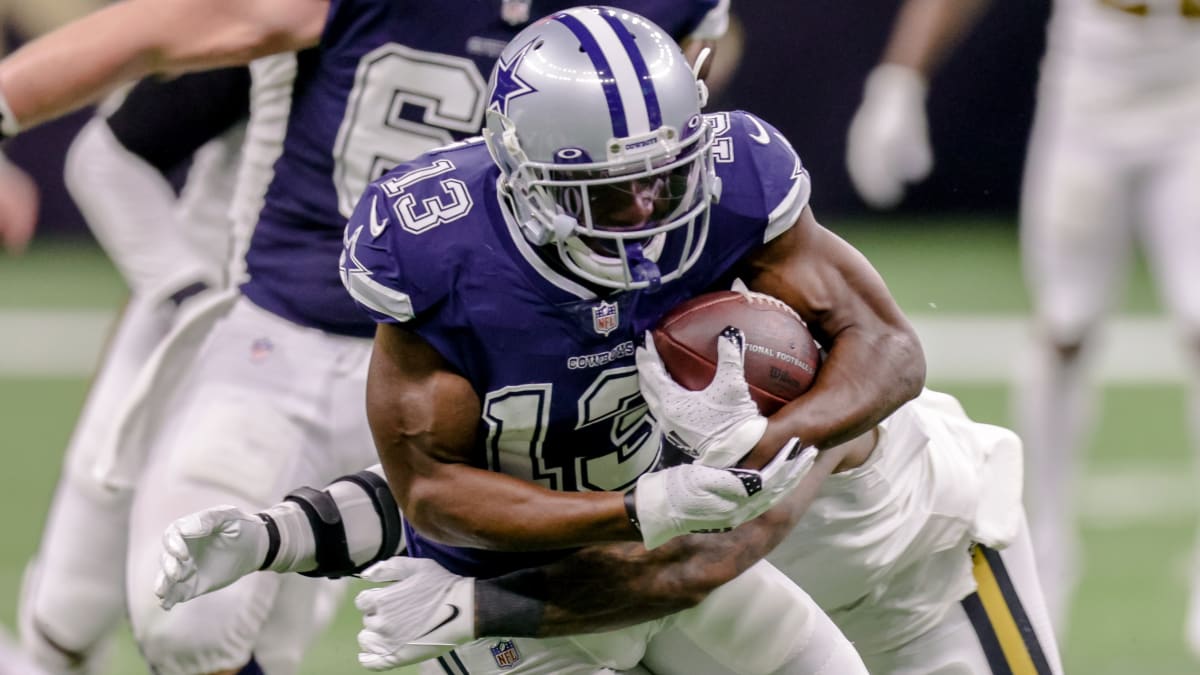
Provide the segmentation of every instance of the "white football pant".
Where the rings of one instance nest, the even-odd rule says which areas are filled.
[[[166,413],[154,416],[160,425],[153,430],[149,460],[136,491],[131,522],[127,575],[127,597],[134,634],[146,660],[161,675],[193,675],[235,669],[261,654],[272,633],[265,627],[282,597],[303,607],[330,586],[330,581],[265,573],[250,575],[225,588],[163,612],[153,592],[164,530],[175,518],[218,504],[230,504],[249,512],[260,511],[281,500],[295,485],[321,485],[373,463],[377,459],[365,416],[365,380],[371,340],[333,335],[293,324],[240,298],[225,317],[218,319],[182,378],[161,383],[149,400]],[[313,613],[291,612],[292,634],[306,638],[318,629]],[[295,670],[266,668],[273,675]]]
[[[1144,17],[1089,0],[1062,0],[1054,5],[1022,191],[1021,220],[1022,261],[1035,315],[1034,341],[1014,392],[1017,423],[1027,448],[1027,510],[1040,572],[1056,627],[1063,634],[1071,592],[1078,577],[1078,533],[1074,506],[1080,451],[1094,417],[1094,398],[1088,376],[1097,327],[1123,291],[1135,245],[1141,244],[1165,307],[1170,311],[1194,360],[1200,352],[1200,155],[1200,69],[1180,66],[1200,62],[1200,33],[1194,20],[1179,16],[1184,3],[1150,3]],[[1187,376],[1194,392],[1200,375],[1195,362]],[[1200,414],[1194,394],[1190,419]]]

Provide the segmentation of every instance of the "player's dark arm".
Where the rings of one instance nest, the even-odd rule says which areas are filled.
[[[866,455],[874,441],[872,433],[821,454],[808,475],[782,503],[755,519],[725,533],[695,534],[677,538],[649,552],[639,543],[618,543],[585,547],[554,563],[476,582],[476,637],[505,636],[545,637],[611,630],[658,618],[695,606],[718,587],[736,577],[763,558],[783,540],[811,504],[825,478],[853,455]]]
[[[766,433],[746,463],[754,467],[771,458],[792,436],[823,449],[863,434],[905,402],[918,395],[925,381],[925,359],[918,337],[875,269],[859,251],[817,223],[810,209],[806,206],[795,225],[766,245],[750,259],[742,277],[752,290],[769,294],[788,302],[806,321],[815,337],[829,351],[811,389],[772,416]]]
[[[449,369],[439,354],[416,333],[395,325],[381,324],[377,331],[367,382],[367,414],[383,469],[400,508],[411,524],[425,535],[448,544],[503,550],[545,550],[605,542],[642,539],[626,515],[622,493],[573,493],[553,491],[523,480],[469,465],[480,418],[480,399],[467,380]]]
[[[328,12],[328,0],[125,0],[99,10],[32,41],[0,62],[0,91],[21,127],[28,127],[66,113],[90,103],[119,84],[152,74],[196,70],[247,63],[258,56],[316,45]]]

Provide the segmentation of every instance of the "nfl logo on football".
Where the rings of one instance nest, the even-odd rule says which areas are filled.
[[[511,668],[520,662],[521,657],[513,640],[501,640],[489,648],[497,665],[503,669]]]
[[[600,304],[592,309],[594,330],[601,335],[606,336],[615,330],[619,324],[618,306],[614,303],[609,303],[601,300]]]

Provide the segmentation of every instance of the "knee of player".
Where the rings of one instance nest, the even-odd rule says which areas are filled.
[[[131,622],[134,638],[140,652],[148,664],[165,672],[173,672],[180,668],[191,672],[214,673],[237,668],[249,659],[253,648],[253,632],[229,617],[205,616],[189,610],[196,608],[181,604],[170,611],[142,611],[140,617],[134,617],[131,607]]]
[[[1039,322],[1035,334],[1047,348],[1053,351],[1055,356],[1061,361],[1068,362],[1076,360],[1087,346],[1091,337],[1096,332],[1096,328],[1090,321],[1074,320],[1063,320],[1055,321],[1043,319]]]

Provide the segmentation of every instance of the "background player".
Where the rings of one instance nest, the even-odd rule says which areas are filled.
[[[66,184],[91,229],[127,283],[130,293],[66,452],[61,478],[43,533],[41,549],[27,570],[19,612],[23,645],[30,655],[51,672],[95,672],[102,668],[101,652],[126,614],[124,595],[125,559],[131,491],[101,483],[95,472],[97,457],[143,365],[168,332],[185,303],[204,291],[227,286],[231,225],[227,211],[248,111],[250,78],[247,68],[231,68],[166,80],[150,78],[114,95],[74,139],[65,164]],[[168,177],[191,162],[188,179],[177,197]]]
[[[172,518],[217,501],[229,501],[251,509],[269,506],[290,484],[323,482],[370,463],[375,457],[362,412],[366,363],[373,327],[347,297],[335,270],[345,216],[366,184],[401,159],[477,131],[483,113],[484,80],[500,47],[530,18],[566,3],[442,3],[407,6],[371,1],[275,0],[158,2],[131,0],[111,6],[29,45],[0,64],[1,130],[7,135],[88,102],[118,81],[155,71],[211,67],[320,44],[322,49],[270,61],[255,86],[268,104],[255,106],[234,216],[238,231],[255,231],[247,255],[248,279],[238,291],[205,305],[164,350],[162,376],[141,386],[136,414],[122,421],[120,450],[100,459],[106,481],[139,485],[134,506],[127,580],[132,622],[143,655],[161,673],[233,672],[250,662],[259,627],[275,602],[279,581],[265,574],[170,616],[160,612],[151,593],[161,531]],[[644,2],[637,5],[677,36],[719,34],[725,12],[713,2]],[[203,367],[187,368],[193,354]],[[150,468],[140,474],[147,452]]]
[[[365,571],[367,579],[400,583],[361,593],[356,604],[364,614],[360,661],[374,669],[412,663],[479,636],[542,636],[597,629],[649,607],[685,608],[731,576],[732,560],[740,566],[764,556],[812,594],[854,644],[872,673],[936,673],[952,667],[968,673],[1017,672],[1062,673],[1058,651],[1042,597],[1020,503],[1021,445],[1009,430],[971,421],[954,398],[928,390],[863,436],[823,452],[810,477],[778,508],[730,533],[689,536],[648,552],[637,543],[589,547],[549,565],[487,580],[467,580],[425,560],[394,558]],[[268,536],[264,518],[218,506],[178,520],[164,536],[163,566],[157,592],[168,607],[263,568]],[[317,559],[346,558],[353,567],[380,558],[379,550],[402,551],[399,515],[384,517],[395,505],[349,482],[337,482],[324,491],[332,509],[355,537],[339,541],[310,526],[293,501],[274,506],[264,515],[279,523],[281,553],[269,567],[280,572],[317,570]],[[695,644],[697,630],[689,625],[689,633],[670,629],[653,637],[643,663],[656,673],[721,672]],[[447,614],[447,602],[464,608],[460,617],[434,629]],[[719,641],[727,626],[708,621],[717,631],[710,639]],[[700,607],[690,615],[703,616],[710,608]]]
[[[250,74],[245,66],[192,74],[165,80],[151,77],[115,95],[73,141],[66,163],[66,184],[92,230],[130,287],[131,293],[72,438],[36,559],[30,564],[24,580],[19,611],[22,642],[29,655],[52,672],[96,672],[103,669],[104,648],[126,615],[124,585],[132,486],[104,480],[98,466],[115,439],[126,394],[154,368],[143,365],[195,297],[227,287],[239,266],[230,262],[230,251],[245,247],[234,241],[229,211],[249,107]],[[308,580],[289,580],[286,585],[305,612],[278,612],[270,618],[270,634],[283,637],[259,649],[258,659],[274,672],[294,672],[312,635],[327,622],[340,589]],[[187,181],[177,199],[167,176],[190,164]]]
[[[1200,289],[1200,228],[1196,228],[1200,178],[1200,70],[1179,66],[1200,59],[1200,8],[1193,1],[1128,3],[1117,0],[1061,0],[1053,8],[1022,192],[1021,239],[1025,275],[1035,314],[1034,339],[1013,401],[1019,428],[1028,449],[1027,502],[1040,572],[1054,620],[1061,636],[1078,573],[1075,503],[1079,446],[1090,423],[1092,400],[1086,374],[1097,329],[1127,272],[1134,240],[1140,241],[1153,267],[1163,301],[1175,316],[1192,359],[1190,419],[1200,419],[1199,369]],[[849,171],[865,201],[884,208],[899,199],[905,183],[922,179],[930,168],[924,106],[925,82],[948,48],[979,12],[983,3],[910,0],[902,8],[882,62],[868,80],[862,104],[851,126],[847,154]],[[1200,593],[1196,591],[1189,617],[1188,639],[1200,651]]]

